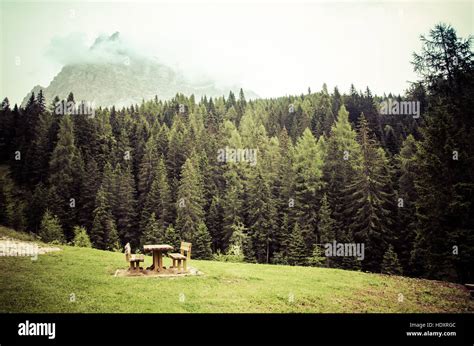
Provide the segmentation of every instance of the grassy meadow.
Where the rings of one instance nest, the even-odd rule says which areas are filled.
[[[202,271],[205,275],[170,278],[144,277],[114,277],[116,270],[128,267],[123,254],[93,249],[64,246],[58,246],[63,250],[40,255],[35,262],[28,257],[0,257],[0,312],[67,312],[112,313],[121,312],[144,313],[284,313],[294,312],[301,313],[428,312],[463,312],[472,311],[474,305],[465,289],[458,284],[343,270],[322,268],[191,260],[190,265]],[[0,226],[0,236],[7,236],[26,241],[33,239]],[[145,256],[145,266],[151,265],[151,256]],[[165,265],[171,264],[166,257]]]

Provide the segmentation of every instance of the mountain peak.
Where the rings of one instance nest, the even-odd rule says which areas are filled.
[[[61,99],[66,98],[69,92],[73,92],[76,100],[81,100],[92,102],[97,106],[127,106],[131,104],[138,103],[143,99],[150,99],[157,95],[162,99],[170,99],[178,93],[189,95],[193,94],[197,97],[205,96],[212,97],[227,95],[229,89],[217,86],[212,80],[202,79],[188,79],[179,71],[160,63],[155,59],[148,58],[132,48],[119,32],[115,32],[109,36],[105,34],[98,36],[83,59],[65,65],[46,88],[36,87],[32,90],[36,94],[42,88],[47,101],[57,96]],[[248,96],[253,99],[256,95],[250,92]]]
[[[92,50],[96,49],[100,49],[102,47],[109,45],[117,44],[118,45],[123,46],[123,43],[120,34],[120,32],[116,31],[111,35],[109,36],[105,34],[99,35],[95,40],[93,44],[90,48]]]

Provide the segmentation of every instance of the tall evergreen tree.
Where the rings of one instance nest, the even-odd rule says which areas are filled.
[[[92,215],[95,208],[96,198],[97,191],[98,191],[101,184],[100,173],[96,162],[92,157],[87,163],[85,168],[84,177],[81,188],[81,193],[79,213],[79,224],[83,226],[89,231],[92,227]]]
[[[269,185],[262,173],[260,167],[257,167],[255,171],[251,177],[248,197],[249,221],[249,232],[251,237],[253,248],[257,261],[261,263],[269,263],[273,244],[275,239],[276,223],[276,218],[277,214],[274,202]]]
[[[390,184],[390,177],[384,164],[386,160],[383,149],[377,147],[376,143],[369,130],[367,121],[362,113],[359,123],[359,141],[361,149],[361,169],[354,178],[348,188],[351,194],[349,206],[347,210],[348,215],[354,215],[351,228],[355,242],[365,243],[365,251],[366,255],[363,264],[363,269],[374,271],[379,271],[384,251],[386,247],[387,240],[390,235],[390,211],[389,206],[393,201],[393,197],[388,192],[383,190]]]
[[[176,203],[177,213],[176,226],[183,240],[192,239],[200,223],[204,222],[204,215],[203,206],[204,202],[202,198],[203,192],[202,182],[200,172],[195,162],[189,157],[184,164],[182,169],[181,180],[179,184],[178,195],[178,199]]]
[[[194,233],[192,239],[192,249],[193,257],[197,259],[210,259],[212,255],[211,248],[211,238],[206,226],[202,221],[198,226],[196,231]]]
[[[297,210],[297,214],[302,233],[307,247],[303,251],[309,254],[317,238],[317,216],[318,210],[314,206],[320,205],[321,193],[324,184],[322,180],[323,153],[323,149],[314,137],[309,129],[306,129],[301,137],[296,144],[294,154],[295,190],[295,207]]]
[[[334,223],[335,239],[341,242],[351,225],[353,215],[348,216],[347,211],[350,201],[349,197],[350,193],[348,188],[350,183],[354,178],[360,166],[360,146],[356,140],[357,134],[352,128],[349,119],[349,114],[343,105],[339,110],[336,123],[332,126],[330,136],[327,142],[327,153],[323,169],[324,179],[326,183],[325,188]],[[331,261],[334,266],[340,265],[342,260],[337,257]]]
[[[288,247],[288,263],[292,265],[302,265],[306,262],[305,258],[306,258],[305,250],[306,245],[301,231],[298,223],[295,224],[290,237]]]
[[[96,207],[93,214],[93,225],[90,234],[90,239],[95,248],[106,250],[116,250],[120,248],[118,235],[112,211],[107,199],[107,194],[102,187],[97,191],[96,203]]]
[[[399,172],[397,205],[398,209],[397,226],[398,231],[394,244],[399,256],[400,261],[405,273],[411,273],[410,259],[413,248],[416,232],[417,221],[416,214],[416,203],[418,198],[415,185],[415,181],[417,176],[416,155],[416,142],[413,136],[409,135],[404,141],[399,155],[396,156],[397,167]]]
[[[327,243],[331,242],[335,240],[335,236],[334,221],[331,216],[331,211],[327,197],[326,193],[322,198],[318,218],[318,223],[319,243]]]
[[[119,163],[116,168],[115,173],[116,179],[116,192],[117,201],[113,208],[113,213],[115,217],[117,231],[122,244],[129,243],[134,247],[139,245],[139,240],[140,236],[135,225],[136,219],[136,194],[133,176],[132,177],[131,166],[127,166],[122,169]]]
[[[70,116],[66,114],[61,121],[58,136],[58,141],[51,157],[49,171],[49,184],[55,187],[51,190],[53,204],[50,207],[53,213],[58,216],[63,226],[67,239],[72,238],[72,228],[76,222],[77,213],[76,204],[79,200],[80,196],[79,192],[83,170],[83,163],[82,158],[75,145],[73,126]]]
[[[154,178],[141,210],[140,229],[142,233],[146,231],[146,226],[151,215],[154,213],[161,228],[166,228],[173,220],[173,209],[174,209],[171,197],[171,192],[167,177],[165,164],[163,158],[161,158],[157,165],[156,172],[153,174]]]
[[[243,214],[242,210],[243,206],[243,195],[242,197],[243,186],[241,179],[235,169],[232,167],[225,174],[226,186],[222,202],[223,216],[223,223],[222,232],[219,238],[220,243],[222,247],[222,250],[226,251],[229,245],[233,232],[234,227],[243,221]]]
[[[428,92],[429,108],[423,118],[425,125],[420,129],[422,137],[417,149],[418,174],[415,181],[418,197],[417,202],[418,228],[412,260],[412,264],[417,274],[432,278],[440,278],[469,282],[474,278],[474,255],[474,203],[472,203],[474,187],[474,119],[472,115],[474,86],[474,62],[470,38],[465,40],[459,38],[452,27],[440,23],[432,29],[428,37],[422,36],[423,45],[421,54],[414,54],[414,70],[420,74]]]

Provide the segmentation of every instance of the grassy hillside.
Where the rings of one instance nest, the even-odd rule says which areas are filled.
[[[175,278],[129,277],[113,277],[116,270],[127,266],[123,254],[90,249],[61,246],[62,251],[39,256],[37,262],[25,257],[0,257],[0,312],[257,312],[458,312],[473,311],[473,304],[462,286],[448,283],[332,269],[218,262],[191,260],[191,265],[202,271],[206,275]],[[0,227],[0,236],[16,236],[14,231]],[[145,265],[151,265],[151,257],[146,256]],[[403,294],[403,302],[399,302],[399,293]],[[70,301],[71,294],[75,294],[75,302]],[[167,258],[164,265],[170,265]]]

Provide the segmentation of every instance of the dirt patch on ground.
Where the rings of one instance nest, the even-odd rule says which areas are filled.
[[[117,277],[163,277],[161,278],[193,276],[201,275],[205,274],[194,267],[188,267],[188,271],[185,273],[179,273],[176,269],[170,268],[165,268],[162,272],[158,272],[151,270],[144,269],[138,270],[120,269],[116,270],[114,276]]]
[[[1,237],[0,240],[0,256],[27,256],[34,257],[38,255],[42,255],[50,252],[61,251],[61,249],[57,247],[50,246],[40,245],[34,242],[22,241],[11,238]]]

